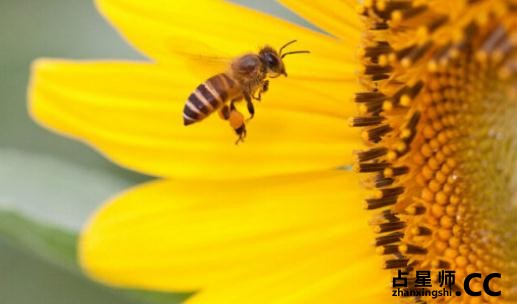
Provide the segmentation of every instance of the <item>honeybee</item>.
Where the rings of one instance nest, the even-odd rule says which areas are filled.
[[[193,91],[186,101],[183,112],[184,125],[186,126],[202,120],[217,110],[222,119],[227,120],[238,136],[236,144],[244,140],[246,136],[246,129],[245,122],[253,118],[255,112],[253,100],[260,101],[263,93],[267,92],[269,85],[269,78],[275,78],[283,75],[288,77],[283,59],[286,55],[305,53],[310,53],[307,49],[282,53],[285,48],[297,40],[292,40],[283,45],[278,52],[270,46],[266,46],[260,49],[258,54],[248,53],[232,61],[227,71],[211,77],[201,84]],[[236,109],[235,103],[244,99],[250,116],[246,121],[243,115]]]

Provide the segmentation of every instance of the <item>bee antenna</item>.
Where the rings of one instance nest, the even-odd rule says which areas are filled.
[[[308,50],[300,50],[298,51],[293,51],[285,53],[281,55],[281,59],[282,59],[286,56],[292,54],[299,54],[304,53],[308,54],[311,52]]]
[[[283,45],[279,50],[279,54],[282,54],[282,50],[288,46],[296,42],[297,42],[297,40],[293,40],[291,41],[290,41]]]

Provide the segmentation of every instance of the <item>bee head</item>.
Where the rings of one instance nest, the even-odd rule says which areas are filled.
[[[288,46],[297,40],[293,40],[288,42],[281,47],[278,52],[271,47],[267,46],[260,50],[259,55],[262,59],[267,68],[267,71],[270,77],[273,78],[283,75],[287,77],[287,74],[283,60],[284,57],[291,54],[310,53],[308,50],[291,51],[289,52],[283,53],[283,50]]]
[[[283,75],[287,76],[286,69],[285,71],[285,66],[281,57],[272,47],[266,46],[260,50],[259,55],[266,67],[268,75],[273,78]]]

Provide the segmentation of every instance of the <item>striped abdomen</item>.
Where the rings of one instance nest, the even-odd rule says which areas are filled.
[[[237,83],[224,73],[220,73],[210,78],[203,83],[199,85],[189,97],[187,100],[183,111],[184,125],[188,125],[201,120],[220,108],[229,98],[233,98],[232,96],[236,90],[237,86]]]

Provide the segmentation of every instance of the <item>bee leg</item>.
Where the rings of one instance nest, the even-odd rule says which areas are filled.
[[[246,137],[246,131],[247,133],[244,123],[240,128],[236,129],[235,130],[239,137],[238,138],[235,143],[236,145],[240,143],[240,142],[244,142],[244,138]]]
[[[254,116],[255,112],[254,106],[252,102],[247,102],[247,106],[248,112],[249,112],[251,116],[245,121],[247,121],[251,120]]]
[[[239,98],[241,99],[235,99],[231,100],[230,105],[230,110],[232,111],[236,111],[235,102],[237,102],[243,98]]]
[[[269,85],[269,80],[266,80],[262,82],[262,86],[258,91],[257,96],[253,96],[253,100],[254,99],[258,101],[261,101],[261,97],[262,93],[263,93],[267,92]]]
[[[247,121],[251,120],[254,116],[255,112],[255,109],[252,100],[251,96],[247,94],[244,95],[246,101],[248,112],[249,112],[251,116],[247,119]]]
[[[262,90],[259,90],[257,94],[257,96],[253,96],[253,100],[254,99],[260,102],[261,100],[261,98]]]
[[[239,137],[238,138],[236,142],[237,145],[239,142],[243,142],[245,137],[246,137],[246,129],[245,124],[244,117],[241,113],[236,110],[232,110],[230,113],[229,117],[229,121],[230,125],[234,130]]]
[[[225,104],[225,105],[222,106],[218,113],[219,113],[220,117],[224,120],[228,120],[230,117],[230,113],[231,111],[229,106]]]
[[[261,93],[264,93],[268,91],[269,85],[269,80],[265,80],[262,85],[262,88]]]

